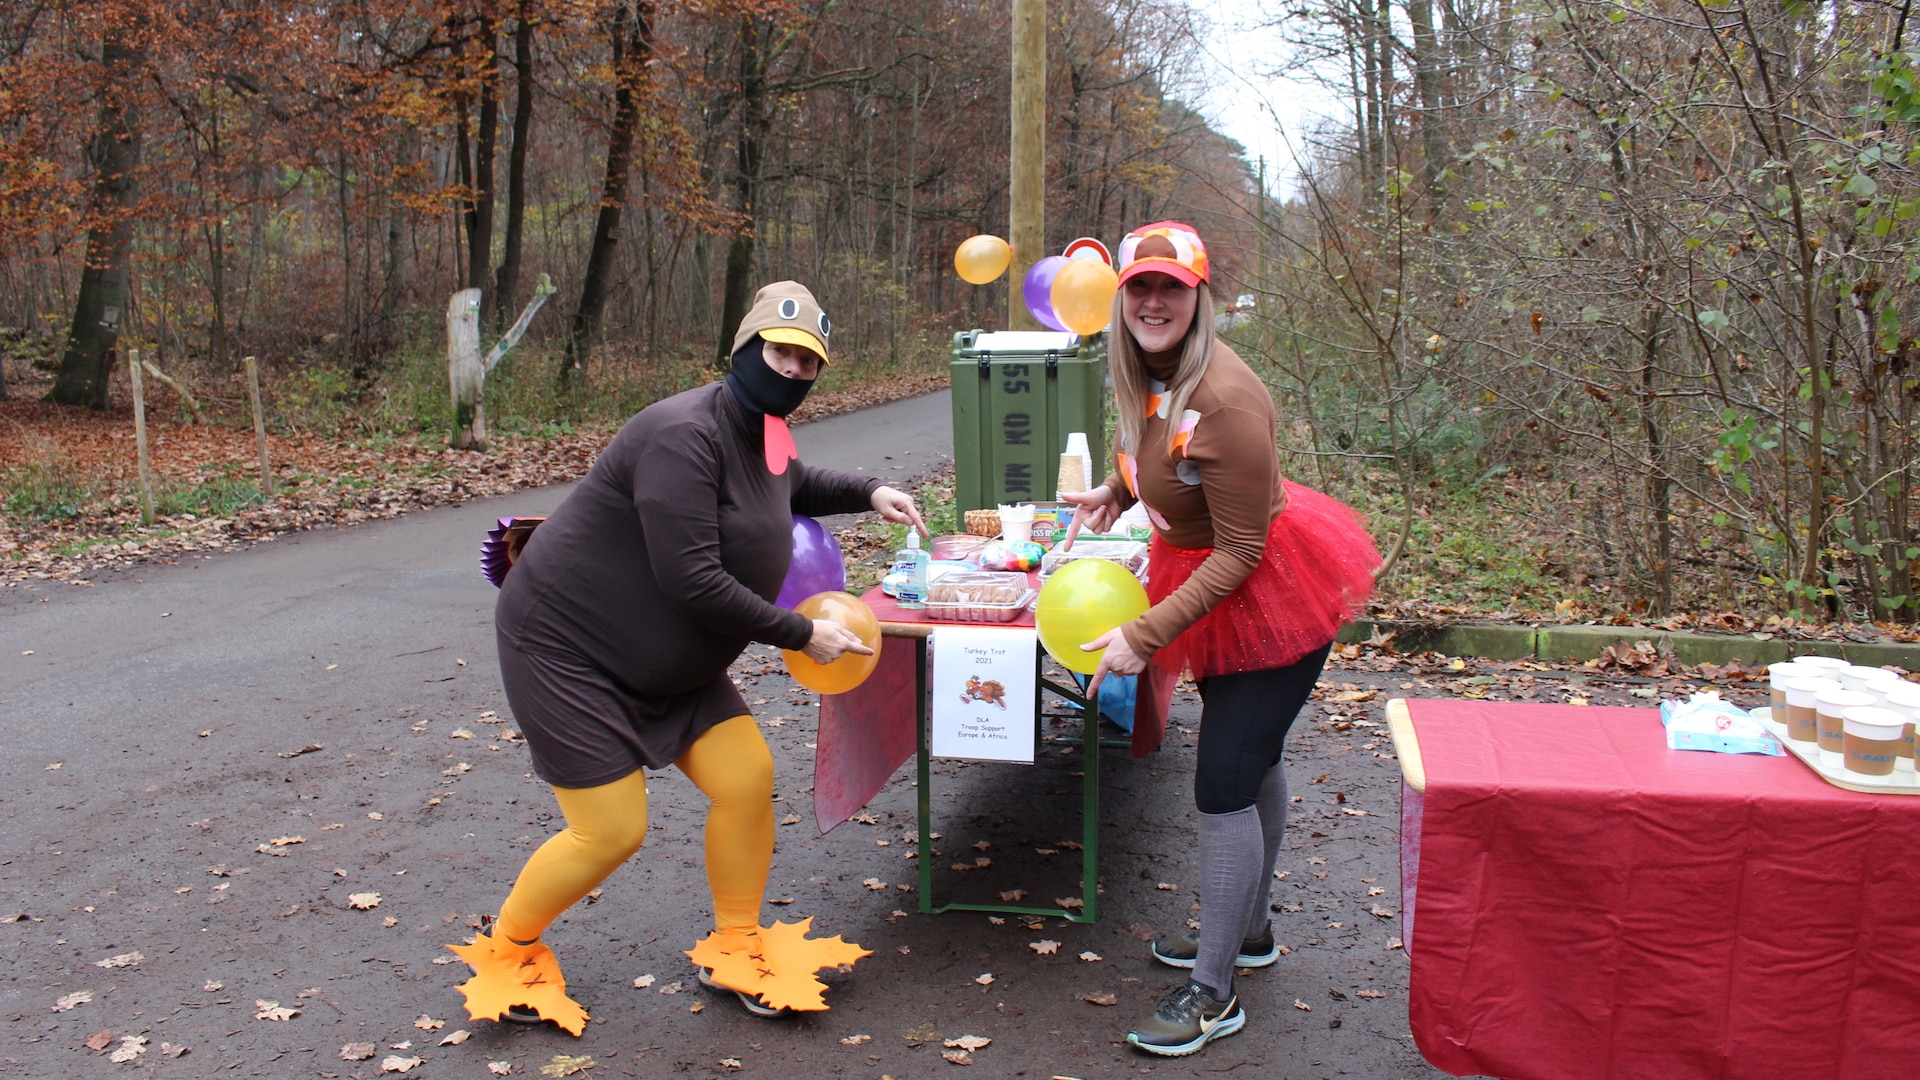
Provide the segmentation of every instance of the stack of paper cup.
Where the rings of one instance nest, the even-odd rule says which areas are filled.
[[[1088,490],[1093,484],[1093,466],[1086,432],[1073,432],[1068,434],[1065,451],[1062,455],[1056,494],[1064,492],[1079,492]],[[1075,459],[1074,466],[1070,466],[1068,458]]]
[[[1060,456],[1056,489],[1056,494],[1060,496],[1070,493],[1086,492],[1090,485],[1087,475],[1085,460],[1082,455],[1071,453],[1064,453]]]
[[[1792,678],[1801,677],[1818,678],[1817,669],[1801,666],[1793,661],[1769,663],[1767,669],[1770,695],[1771,719],[1782,726],[1787,724],[1785,693],[1783,683]]]

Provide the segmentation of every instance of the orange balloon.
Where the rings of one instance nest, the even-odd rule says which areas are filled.
[[[1111,320],[1112,302],[1119,288],[1118,276],[1109,264],[1097,259],[1072,259],[1056,274],[1051,291],[1051,301],[1055,315],[1068,330],[1085,337],[1106,329]]]
[[[987,234],[980,234],[963,241],[956,250],[954,259],[956,271],[963,280],[976,285],[986,284],[999,278],[1007,269],[1011,261],[1011,248],[1003,238]]]
[[[869,655],[847,653],[827,664],[819,664],[800,651],[781,650],[789,674],[804,687],[822,694],[838,694],[847,692],[861,685],[875,669],[880,655],[881,639],[879,623],[871,608],[858,598],[845,592],[829,591],[810,596],[795,606],[796,612],[810,619],[829,619],[852,631],[873,653]]]

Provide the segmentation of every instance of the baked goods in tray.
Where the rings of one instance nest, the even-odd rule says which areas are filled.
[[[1040,570],[1042,578],[1049,576],[1061,567],[1071,562],[1086,558],[1096,558],[1117,563],[1136,576],[1140,576],[1147,562],[1148,548],[1146,544],[1128,540],[1093,540],[1082,538],[1076,542],[1070,551],[1063,551],[1057,547],[1046,553],[1041,562]]]
[[[1016,573],[980,572],[947,574],[930,584],[925,611],[928,618],[937,620],[982,623],[1005,623],[1017,620],[1035,598],[1035,590],[1029,587],[1026,574]]]

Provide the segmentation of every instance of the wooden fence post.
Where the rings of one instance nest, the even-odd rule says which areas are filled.
[[[143,499],[143,522],[150,525],[155,519],[154,495],[150,470],[149,452],[146,428],[144,390],[139,350],[131,348],[128,352],[130,378],[134,412],[138,473]]]
[[[252,412],[260,465],[262,494],[266,498],[272,498],[275,492],[274,478],[270,467],[260,385],[256,360],[255,356],[246,356],[243,361],[248,381],[249,397]]]

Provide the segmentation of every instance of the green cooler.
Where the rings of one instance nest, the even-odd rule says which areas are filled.
[[[1105,415],[1109,395],[1105,351],[1070,333],[1041,331],[990,332],[975,330],[955,334],[951,367],[957,511],[991,508],[1002,503],[1054,500],[1059,462],[1070,432],[1086,432],[1094,472],[1088,483],[1097,483],[1111,468],[1104,441]]]

